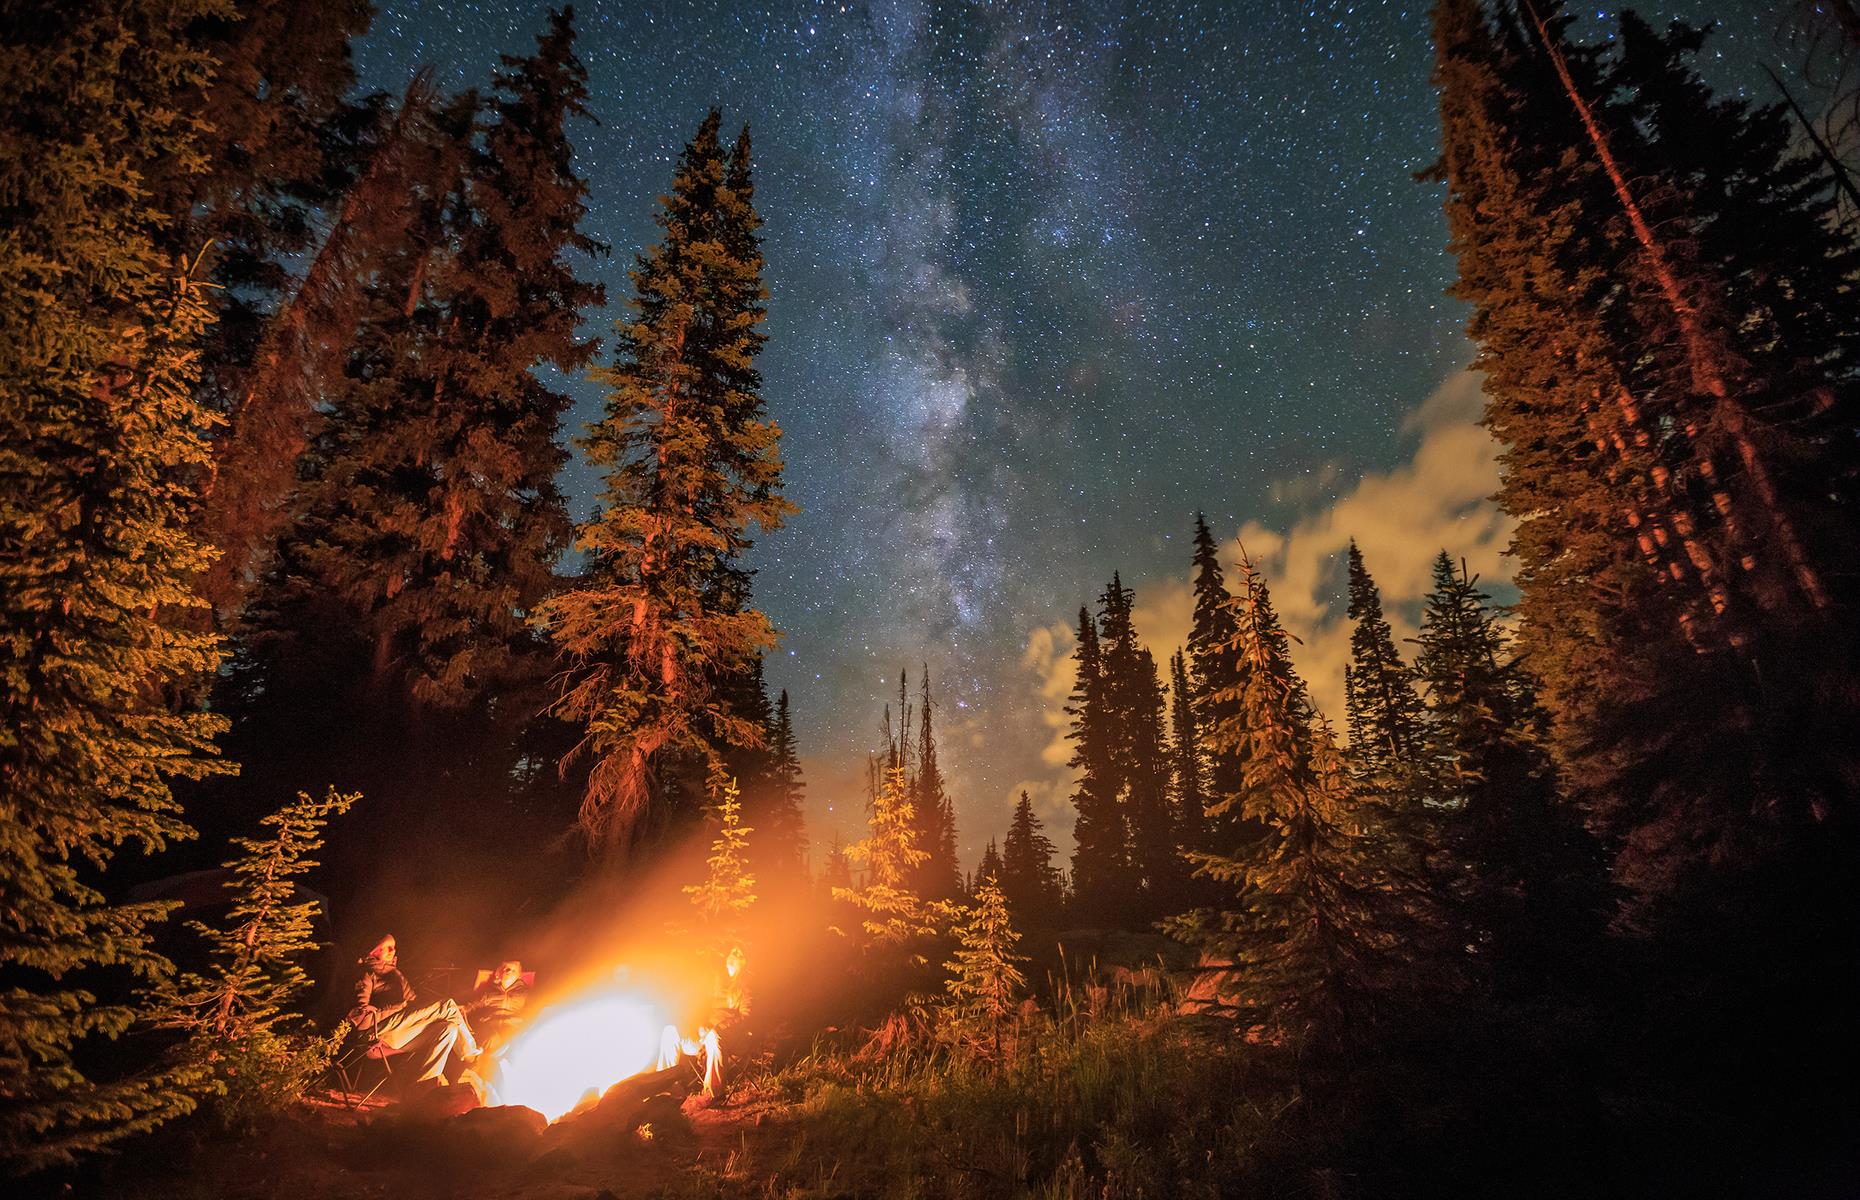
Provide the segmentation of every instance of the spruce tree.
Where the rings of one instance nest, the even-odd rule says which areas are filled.
[[[1391,627],[1383,615],[1379,592],[1364,563],[1360,550],[1352,539],[1348,553],[1349,591],[1348,615],[1353,623],[1350,663],[1346,669],[1346,703],[1350,763],[1354,774],[1362,780],[1387,779],[1411,768],[1421,759],[1424,713],[1410,671],[1395,648]]]
[[[1370,807],[1355,792],[1325,723],[1312,721],[1284,649],[1284,638],[1251,563],[1243,563],[1243,589],[1234,602],[1236,638],[1245,678],[1237,715],[1210,732],[1225,745],[1245,744],[1247,769],[1240,792],[1214,800],[1215,816],[1237,807],[1269,830],[1264,841],[1246,838],[1224,853],[1192,853],[1196,871],[1227,888],[1230,907],[1200,909],[1166,923],[1170,931],[1219,961],[1237,964],[1239,985],[1233,1016],[1244,1023],[1261,1023],[1307,1048],[1338,1050],[1367,1034],[1384,1006],[1418,983],[1412,960],[1425,909],[1422,897],[1390,869],[1390,855]]]
[[[216,401],[225,411],[228,426],[215,437],[198,519],[199,536],[220,551],[199,585],[225,628],[236,622],[252,587],[269,570],[274,544],[297,512],[291,501],[305,452],[321,427],[363,328],[384,318],[379,277],[406,257],[409,230],[421,229],[435,171],[437,105],[427,72],[411,79],[398,106],[388,113],[381,98],[362,109],[358,128],[346,138],[342,154],[358,163],[334,210],[332,224],[289,292],[268,314],[254,308],[247,318],[262,321],[249,350],[237,343],[223,348]]]
[[[0,297],[0,913],[0,1158],[11,1172],[62,1164],[191,1109],[198,1076],[186,1069],[113,1076],[97,1072],[96,1045],[122,1035],[140,1015],[137,1006],[113,998],[130,979],[159,980],[168,965],[150,946],[151,926],[167,912],[163,904],[111,904],[97,876],[126,844],[151,852],[189,835],[169,784],[227,770],[212,745],[224,721],[170,699],[195,694],[220,661],[218,639],[191,631],[192,582],[210,556],[189,534],[189,515],[213,417],[198,401],[199,348],[212,316],[196,246],[185,262],[164,259],[158,243],[169,224],[151,184],[162,173],[201,170],[201,126],[184,98],[210,77],[211,64],[187,32],[214,4],[10,4],[0,37]]]
[[[1184,653],[1179,650],[1171,657],[1170,705],[1173,801],[1177,819],[1177,843],[1186,848],[1209,849],[1209,829],[1206,811],[1209,795],[1206,758],[1202,748],[1201,727]]]
[[[1006,897],[994,876],[978,872],[975,901],[956,922],[957,947],[954,958],[943,965],[951,974],[946,983],[947,1013],[955,1036],[969,1049],[999,1061],[1003,1054],[1002,1033],[1014,1018],[1017,1002],[1027,983],[1022,968],[1028,960],[1015,950],[1022,937],[1014,926]]]
[[[923,900],[911,887],[911,875],[928,857],[916,844],[910,788],[902,758],[894,750],[882,773],[882,780],[873,797],[869,837],[845,848],[846,858],[865,867],[859,886],[833,886],[832,897],[849,904],[861,915],[861,925],[873,946],[888,949],[907,949],[919,940],[937,933],[937,909]]]
[[[1118,795],[1116,763],[1097,628],[1088,611],[1081,608],[1075,653],[1075,682],[1067,710],[1072,720],[1069,735],[1074,747],[1069,766],[1079,774],[1072,799],[1077,813],[1072,861],[1073,899],[1076,919],[1092,925],[1113,925],[1128,917],[1132,892],[1128,855],[1128,832]]]
[[[1060,915],[1061,888],[1057,870],[1053,863],[1055,846],[1044,834],[1027,792],[1023,790],[1019,795],[1010,827],[1000,853],[999,882],[1009,905],[1022,925],[1043,929],[1052,928]],[[987,877],[983,871],[977,870],[978,880]]]
[[[1721,867],[1762,863],[1827,821],[1852,793],[1840,729],[1850,720],[1850,586],[1853,450],[1853,359],[1848,248],[1825,223],[1830,180],[1789,155],[1780,114],[1709,99],[1685,65],[1691,34],[1660,39],[1626,24],[1619,58],[1566,40],[1566,15],[1488,14],[1469,0],[1443,0],[1434,11],[1449,226],[1488,395],[1487,424],[1504,445],[1500,506],[1516,516],[1521,646],[1538,671],[1571,791],[1622,848],[1615,869],[1653,907],[1679,892],[1726,895],[1711,879]]]
[[[540,610],[567,664],[568,682],[555,711],[586,730],[577,754],[590,764],[579,824],[592,843],[611,853],[623,850],[681,758],[715,762],[724,745],[754,745],[762,732],[714,701],[713,680],[747,666],[775,640],[768,618],[720,588],[751,543],[751,531],[777,529],[794,508],[780,497],[779,428],[764,416],[760,395],[750,389],[762,318],[761,256],[741,250],[754,208],[725,184],[726,170],[747,171],[747,164],[727,162],[717,137],[720,117],[713,111],[684,150],[657,221],[664,236],[636,261],[631,317],[620,324],[618,357],[597,377],[610,388],[605,414],[581,441],[590,462],[606,474],[599,512],[577,529],[577,545],[588,558],[584,576]]]
[[[1534,681],[1510,650],[1506,636],[1477,581],[1442,552],[1437,560],[1420,636],[1416,667],[1427,693],[1427,740],[1437,828],[1459,873],[1449,884],[1453,898],[1484,942],[1480,957],[1486,973],[1504,995],[1539,995],[1563,988],[1591,962],[1607,919],[1609,897],[1600,847],[1561,794],[1558,773],[1542,741],[1548,721],[1537,703]]]
[[[934,705],[926,666],[920,677],[919,728],[917,743],[916,771],[912,779],[914,828],[917,843],[928,855],[914,873],[913,884],[918,894],[929,900],[953,900],[961,891],[960,867],[957,858],[953,804],[946,790],[938,761],[932,716]]]
[[[1233,718],[1241,664],[1234,651],[1235,640],[1231,622],[1231,598],[1226,587],[1216,543],[1202,513],[1196,513],[1193,564],[1195,573],[1193,622],[1187,647],[1194,711],[1200,731]],[[1236,751],[1218,752],[1207,746],[1209,796],[1232,795],[1239,790],[1243,774],[1243,762]]]
[[[187,972],[157,990],[158,1024],[186,1033],[185,1057],[208,1075],[220,1096],[221,1117],[229,1124],[241,1124],[289,1106],[325,1067],[332,1044],[315,1036],[293,1007],[311,987],[303,961],[319,948],[314,926],[322,901],[298,898],[303,878],[319,865],[311,856],[321,849],[328,820],[346,813],[361,796],[330,788],[320,800],[303,793],[262,819],[268,835],[232,839],[243,853],[224,865],[232,874],[226,886],[234,898],[224,929],[188,922],[210,949],[208,972]]]
[[[788,695],[785,689],[778,696],[768,734],[768,742],[772,759],[768,797],[758,820],[761,831],[756,853],[760,874],[772,884],[784,879],[799,882],[805,875],[805,853],[806,839],[803,808],[805,791]]]
[[[743,921],[757,899],[755,875],[750,870],[749,835],[756,830],[743,824],[739,787],[734,779],[713,779],[713,813],[718,825],[706,863],[706,876],[702,883],[683,887],[697,914],[699,934],[719,958],[743,941]]]
[[[1163,695],[1152,655],[1138,643],[1132,616],[1135,596],[1116,573],[1102,597],[1098,630],[1107,731],[1110,736],[1114,786],[1130,837],[1127,852],[1131,874],[1126,919],[1161,916],[1180,909],[1185,872],[1177,848],[1177,820],[1170,802],[1171,765],[1163,731]]]
[[[973,877],[970,892],[974,893],[986,882],[1000,882],[1005,872],[1004,861],[995,839],[991,838],[984,851]]]

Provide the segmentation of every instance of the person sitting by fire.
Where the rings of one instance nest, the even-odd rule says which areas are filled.
[[[356,1004],[346,1018],[355,1029],[372,1032],[379,1046],[391,1054],[408,1053],[417,1067],[416,1081],[444,1080],[455,1049],[459,1051],[459,1062],[470,1062],[482,1053],[472,1030],[459,1006],[448,998],[415,1009],[415,990],[398,968],[397,943],[393,934],[387,934],[358,962],[363,971],[356,985]]]
[[[519,960],[509,960],[499,964],[495,969],[479,971],[473,995],[464,1008],[464,1013],[487,1053],[494,1055],[515,1030],[528,997],[529,989],[534,980],[534,972],[525,972]]]
[[[724,1085],[722,1033],[737,1027],[748,1016],[750,999],[747,984],[746,955],[741,945],[730,948],[715,984],[706,1021],[699,1026],[696,1038],[684,1038],[675,1026],[667,1026],[662,1037],[658,1069],[665,1070],[676,1064],[681,1054],[689,1056],[703,1055],[703,1095],[708,1101],[723,1097]]]

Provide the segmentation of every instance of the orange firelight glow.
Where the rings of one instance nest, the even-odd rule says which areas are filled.
[[[652,1004],[634,991],[604,991],[549,1006],[513,1040],[502,1059],[493,1090],[500,1103],[534,1108],[552,1122],[572,1111],[581,1101],[655,1065],[663,1022]]]

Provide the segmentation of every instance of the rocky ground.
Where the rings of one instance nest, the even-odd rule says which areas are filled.
[[[95,1192],[127,1200],[341,1200],[372,1198],[403,1200],[628,1200],[715,1193],[702,1182],[727,1172],[752,1141],[772,1134],[776,1114],[766,1106],[704,1105],[691,1095],[690,1071],[682,1070],[624,1080],[591,1107],[550,1125],[538,1112],[522,1107],[477,1107],[469,1089],[454,1086],[359,1111],[331,1097],[314,1102],[264,1135],[208,1141],[116,1163]]]

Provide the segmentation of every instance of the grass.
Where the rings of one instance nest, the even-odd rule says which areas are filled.
[[[1255,1148],[1271,1134],[1288,1092],[1271,1071],[1272,1051],[1237,1039],[1231,1029],[1177,1014],[1166,987],[1106,986],[1089,976],[1084,981],[1055,980],[1049,1009],[1016,1023],[1009,1052],[1000,1062],[969,1056],[940,1039],[927,1018],[879,1054],[849,1041],[822,1042],[800,1059],[746,1079],[732,1098],[747,1111],[765,1110],[771,1120],[745,1133],[739,1150],[699,1166],[688,1181],[689,1195],[791,1200],[846,1196],[915,1200],[997,1197],[1210,1197],[1229,1194],[1252,1174]]]

